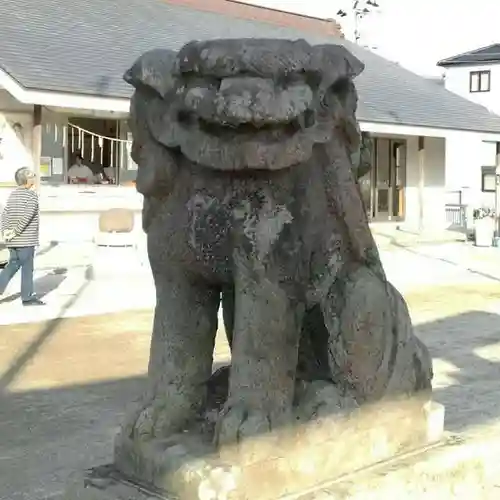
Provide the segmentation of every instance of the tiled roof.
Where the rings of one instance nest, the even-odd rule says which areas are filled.
[[[356,81],[360,96],[358,118],[363,121],[428,127],[470,130],[500,133],[500,118],[482,107],[450,92],[432,82],[345,40],[294,28],[279,26],[270,22],[248,20],[220,13],[210,12],[179,4],[179,0],[80,0],[69,7],[67,0],[0,0],[0,67],[14,78],[25,88],[50,91],[127,98],[131,95],[131,88],[122,81],[122,74],[140,54],[153,48],[166,48],[177,49],[192,39],[229,38],[248,37],[305,38],[311,43],[343,43],[366,65],[366,69]]]
[[[255,21],[260,21],[284,27],[294,28],[306,32],[310,32],[332,36],[343,37],[342,29],[339,23],[332,19],[323,19],[284,11],[247,3],[235,0],[165,0],[171,4],[175,4],[189,7],[198,10],[217,13],[236,18],[240,18]]]
[[[458,65],[469,65],[493,63],[500,63],[500,44],[494,44],[492,45],[464,53],[444,59],[438,62],[438,66],[446,67]]]

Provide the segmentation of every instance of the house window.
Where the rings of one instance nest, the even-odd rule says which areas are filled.
[[[470,93],[485,92],[489,92],[491,85],[491,71],[474,71],[470,73]]]
[[[496,168],[494,167],[486,167],[482,166],[482,191],[485,192],[494,193],[496,189],[496,176],[495,172]]]

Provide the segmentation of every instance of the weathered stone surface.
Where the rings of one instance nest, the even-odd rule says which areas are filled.
[[[252,498],[272,499],[291,494],[299,494],[324,481],[331,481],[344,475],[392,458],[404,451],[413,450],[441,439],[444,415],[441,405],[424,405],[418,400],[395,401],[357,407],[354,401],[348,401],[339,394],[332,394],[333,385],[314,381],[297,390],[299,397],[295,411],[295,424],[283,429],[249,438],[235,446],[222,447],[217,450],[211,443],[203,442],[205,434],[193,432],[174,436],[168,439],[143,442],[130,439],[123,441],[116,459],[121,471],[129,477],[138,478],[172,496],[186,499],[225,498],[243,499]]]
[[[357,96],[352,79],[362,71],[362,64],[341,46],[309,46],[305,41],[263,40],[193,41],[177,54],[155,51],[140,58],[124,78],[136,88],[131,105],[131,128],[134,135],[133,156],[139,167],[137,187],[145,196],[143,224],[148,236],[149,257],[158,292],[149,369],[149,389],[122,427],[115,448],[116,465],[124,471],[156,484],[176,482],[165,470],[172,469],[172,453],[192,455],[203,444],[205,452],[221,461],[234,446],[237,453],[223,467],[245,464],[241,474],[250,474],[251,466],[269,468],[271,457],[283,472],[280,483],[293,485],[298,469],[292,460],[309,438],[297,429],[326,420],[333,423],[318,434],[332,433],[322,460],[311,476],[311,482],[332,474],[343,451],[360,445],[366,437],[354,424],[370,402],[406,408],[407,437],[392,436],[396,411],[378,412],[365,431],[383,427],[388,453],[426,441],[422,425],[409,440],[411,426],[424,420],[422,406],[430,396],[432,369],[428,352],[413,334],[409,313],[400,294],[387,282],[368,223],[357,181],[367,162],[357,154],[362,146],[355,116]],[[210,379],[218,309],[221,299],[232,356],[231,368]],[[275,455],[285,434],[289,452]],[[339,421],[350,430],[338,433]]]
[[[301,495],[293,495],[298,500],[384,500],[395,498],[407,498],[413,500],[421,500],[438,499],[442,500],[471,499],[493,500],[499,497],[494,486],[498,478],[493,474],[490,465],[496,460],[497,449],[491,447],[489,442],[459,439],[452,436],[441,443],[415,453],[411,453],[357,472],[330,482],[322,484]],[[65,495],[65,500],[150,500],[163,496],[152,496],[140,492],[134,487],[115,483],[94,487],[83,488],[84,477],[80,476],[75,483],[72,496]],[[199,498],[214,498],[213,493],[208,487]]]
[[[82,483],[82,476],[75,476],[65,498],[72,500],[80,498],[120,498],[142,499],[148,489],[156,498],[217,499],[278,498],[288,494],[299,495],[317,486],[318,478],[342,484],[344,475],[393,458],[403,450],[411,450],[425,442],[432,444],[435,424],[443,419],[442,406],[435,404],[426,408],[407,401],[362,408],[335,418],[327,413],[318,413],[315,421],[311,423],[309,414],[301,416],[308,422],[305,426],[300,424],[273,435],[267,435],[246,441],[243,447],[226,449],[223,456],[217,454],[212,446],[193,435],[181,435],[162,440],[143,442],[128,441],[128,447],[122,447],[121,472],[113,466],[97,468],[86,474]],[[304,391],[319,392],[327,387],[315,382]],[[122,497],[120,492],[130,490],[130,497]],[[398,421],[398,428],[394,429],[394,421]],[[89,489],[83,492],[83,486]],[[265,452],[262,459],[262,448]]]

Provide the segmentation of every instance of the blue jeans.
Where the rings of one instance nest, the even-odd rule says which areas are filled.
[[[3,294],[9,283],[16,273],[21,269],[21,298],[23,302],[30,300],[34,294],[33,276],[34,268],[34,259],[35,247],[17,247],[15,248],[9,248],[10,254],[10,258],[8,263],[4,269],[0,272],[0,294]]]

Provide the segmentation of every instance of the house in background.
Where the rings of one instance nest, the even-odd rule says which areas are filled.
[[[118,204],[121,195],[140,209],[140,199],[131,188],[99,186],[92,190],[94,197],[76,186],[61,185],[76,152],[81,151],[86,161],[96,168],[108,166],[116,169],[118,181],[127,182],[134,179],[136,167],[128,156],[129,134],[126,122],[131,89],[122,79],[122,74],[142,52],[158,47],[176,49],[192,39],[253,37],[297,39],[302,37],[313,44],[342,43],[366,64],[366,69],[356,81],[359,94],[358,118],[363,131],[369,133],[374,143],[374,167],[361,181],[362,193],[370,218],[375,221],[396,221],[411,231],[439,231],[449,226],[445,210],[447,192],[468,185],[471,203],[478,203],[481,192],[481,166],[500,140],[500,118],[483,107],[456,94],[344,39],[336,23],[262,8],[225,0],[82,0],[67,10],[67,1],[3,0],[0,4],[0,31],[2,35],[2,51],[0,55],[0,121],[0,137],[4,160],[0,159],[0,182],[11,181],[14,169],[33,159],[35,166],[40,165],[44,181],[41,190],[42,200],[60,200],[64,209],[97,211],[106,206]]]
[[[500,114],[500,44],[494,44],[447,58],[438,62],[438,66],[445,68],[445,88],[469,100],[487,108],[493,113]],[[482,204],[489,206],[494,206],[495,190],[495,172],[499,157],[496,155],[500,152],[494,143],[485,143],[481,160],[481,194],[480,199]]]
[[[93,23],[89,8],[95,14],[102,13],[103,17],[93,26],[79,28],[73,26],[73,14],[62,12],[63,2],[42,6],[38,1],[3,2],[0,6],[0,27],[4,37],[9,36],[10,42],[2,50],[3,58],[0,62],[0,185],[12,185],[12,172],[21,166],[32,163],[34,154],[40,164],[42,181],[49,185],[67,182],[66,173],[78,154],[82,154],[85,163],[96,172],[115,170],[117,183],[123,184],[135,178],[136,166],[129,156],[130,136],[126,122],[129,104],[129,91],[122,82],[120,92],[115,89],[109,91],[110,71],[95,70],[95,58],[102,58],[101,64],[105,64],[106,53],[114,35],[107,26],[101,26],[106,15],[101,2],[83,2],[87,22]],[[192,6],[207,13],[225,14],[234,18],[262,21],[270,25],[295,27],[304,31],[342,37],[340,26],[332,20],[325,20],[224,0],[171,0],[172,8],[161,2],[144,6],[145,12],[139,13],[139,2],[130,2],[129,10],[139,21],[152,16],[157,10],[164,18],[170,14],[193,14]],[[54,24],[53,41],[48,40],[48,49],[56,52],[65,44],[65,57],[44,57],[45,49],[40,49],[36,36],[45,37],[45,29]],[[124,70],[133,61],[124,54],[122,65],[111,66],[114,73],[111,78],[116,84]],[[56,37],[67,27],[72,27],[66,34],[70,39],[62,39],[58,48]],[[107,32],[104,45],[99,45],[102,40],[94,35],[102,28]],[[35,25],[34,13],[44,20],[44,26]],[[59,22],[53,19],[54,14],[64,16]],[[31,75],[26,72],[26,66],[31,66]],[[24,47],[29,47],[29,53],[25,55]],[[36,31],[25,33],[30,27]]]
[[[84,163],[97,172],[113,169],[118,184],[125,184],[135,179],[136,166],[129,156],[130,136],[126,121],[129,105],[130,89],[120,80],[124,71],[140,53],[152,47],[169,45],[162,28],[175,23],[177,31],[187,28],[190,34],[179,37],[182,42],[189,41],[203,31],[201,23],[206,16],[213,26],[215,15],[224,15],[228,21],[243,19],[265,23],[269,33],[272,27],[293,27],[303,32],[343,37],[340,26],[335,22],[227,0],[156,0],[143,3],[133,0],[125,3],[125,11],[121,10],[123,3],[113,1],[106,5],[100,0],[83,1],[78,8],[85,22],[76,27],[74,12],[66,12],[64,2],[54,2],[47,6],[30,0],[13,1],[7,0],[0,5],[0,27],[5,44],[0,57],[0,185],[12,185],[12,172],[34,160],[41,165],[41,176],[45,186],[67,182],[66,172],[78,153],[83,155]],[[149,23],[155,30],[151,40],[145,40],[140,29]],[[122,37],[129,31],[135,32],[135,39],[126,45]],[[39,36],[47,41],[47,48],[40,48]],[[212,29],[206,36],[224,36]],[[200,20],[192,19],[200,11]],[[118,50],[121,56],[113,57]]]
[[[500,43],[464,53],[444,59],[438,62],[438,66],[445,69],[445,87],[449,90],[489,109],[495,113],[500,114]]]

